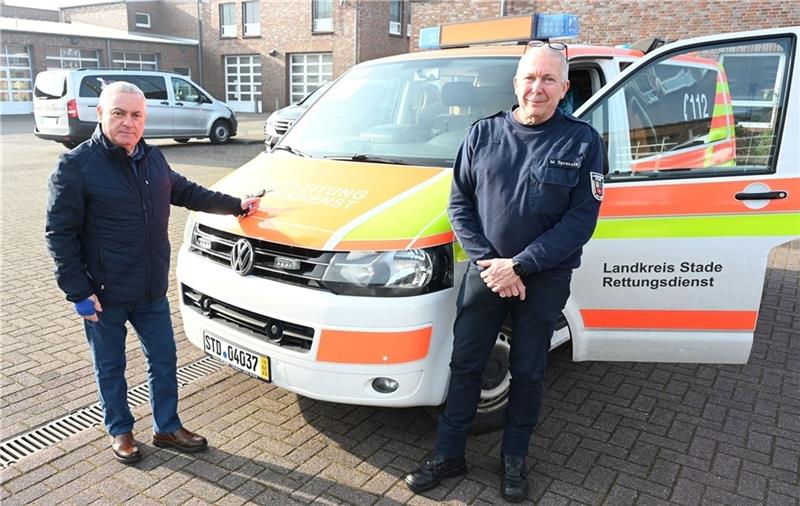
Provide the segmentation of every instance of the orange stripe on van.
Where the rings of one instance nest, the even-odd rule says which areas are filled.
[[[428,352],[432,330],[432,325],[417,330],[400,332],[366,332],[356,331],[322,330],[317,359],[324,362],[360,364],[392,364],[408,362],[424,358]]]
[[[442,233],[428,236],[423,236],[413,240],[409,239],[369,240],[343,240],[336,245],[335,249],[342,251],[363,251],[368,250],[381,251],[398,250],[414,248],[425,248],[444,244],[448,244],[454,241],[454,235],[452,231]]]
[[[754,330],[758,315],[758,311],[708,310],[634,310],[612,309],[580,309],[585,328],[602,329],[684,330],[750,331]]]
[[[606,194],[600,213],[602,218],[689,215],[794,212],[800,211],[800,178],[785,178],[781,179],[764,179],[759,182],[766,184],[773,190],[788,190],[788,198],[771,200],[763,209],[755,210],[747,207],[744,202],[735,199],[735,194],[744,190],[748,185],[757,181],[740,181],[655,185],[645,187],[639,186],[624,186],[608,185],[605,190]]]

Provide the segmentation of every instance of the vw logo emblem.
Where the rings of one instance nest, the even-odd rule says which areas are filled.
[[[252,271],[254,262],[254,252],[251,243],[245,239],[239,239],[233,246],[231,252],[230,263],[233,270],[238,274],[244,276],[248,275]]]

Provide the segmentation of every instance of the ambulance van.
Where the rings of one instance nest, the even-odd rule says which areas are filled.
[[[191,343],[235,368],[306,397],[332,402],[393,407],[439,406],[446,396],[456,295],[467,259],[451,231],[446,212],[454,158],[471,122],[516,104],[511,81],[524,46],[497,44],[491,35],[479,46],[424,51],[360,63],[339,78],[269,153],[261,154],[219,182],[215,188],[238,196],[268,189],[256,214],[246,219],[193,213],[187,223],[177,267],[184,330]],[[750,353],[770,250],[800,236],[800,91],[792,86],[800,69],[796,55],[800,27],[704,37],[670,43],[650,52],[569,45],[568,54],[573,91],[600,89],[567,98],[573,104],[583,103],[574,113],[600,131],[608,150],[609,167],[599,222],[572,280],[572,292],[552,341],[553,347],[571,340],[573,360],[745,363]],[[475,431],[488,430],[499,425],[509,386],[508,352],[515,333],[509,323],[500,331],[485,374]],[[468,24],[441,26],[433,37],[438,45],[464,45],[462,33],[484,33]],[[537,17],[509,18],[523,24],[521,40],[544,36],[536,30]],[[566,177],[548,183],[567,185],[578,179]]]

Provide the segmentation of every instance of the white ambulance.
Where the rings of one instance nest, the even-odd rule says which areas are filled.
[[[267,188],[258,213],[246,220],[195,213],[188,220],[177,268],[185,333],[192,343],[236,368],[304,396],[333,402],[398,407],[439,405],[445,400],[457,289],[467,260],[451,232],[446,213],[454,157],[469,125],[479,118],[515,104],[511,81],[524,46],[496,45],[427,51],[371,61],[355,66],[336,81],[275,147],[223,179],[215,188],[238,196]],[[571,341],[574,360],[745,363],[749,357],[770,249],[800,237],[800,90],[790,88],[800,71],[796,55],[799,27],[705,37],[668,44],[644,56],[627,50],[568,46],[573,89],[606,85],[592,97],[573,96],[574,103],[586,101],[575,113],[598,129],[608,148],[609,168],[599,224],[573,277],[572,292],[552,345]],[[499,424],[509,385],[507,358],[514,329],[504,326],[484,378],[476,430],[487,430]],[[450,35],[481,30],[443,27],[436,36],[441,45]],[[529,17],[521,40],[534,34],[535,17]]]

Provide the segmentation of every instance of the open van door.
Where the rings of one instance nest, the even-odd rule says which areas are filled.
[[[565,310],[572,331],[574,360],[743,363],[748,360],[759,309],[769,250],[800,236],[800,95],[796,52],[800,27],[706,37],[669,44],[631,66],[619,79],[588,101],[576,114],[599,130],[608,148],[609,172],[605,179],[605,194],[597,229],[584,251],[582,267],[574,273],[571,297]]]

